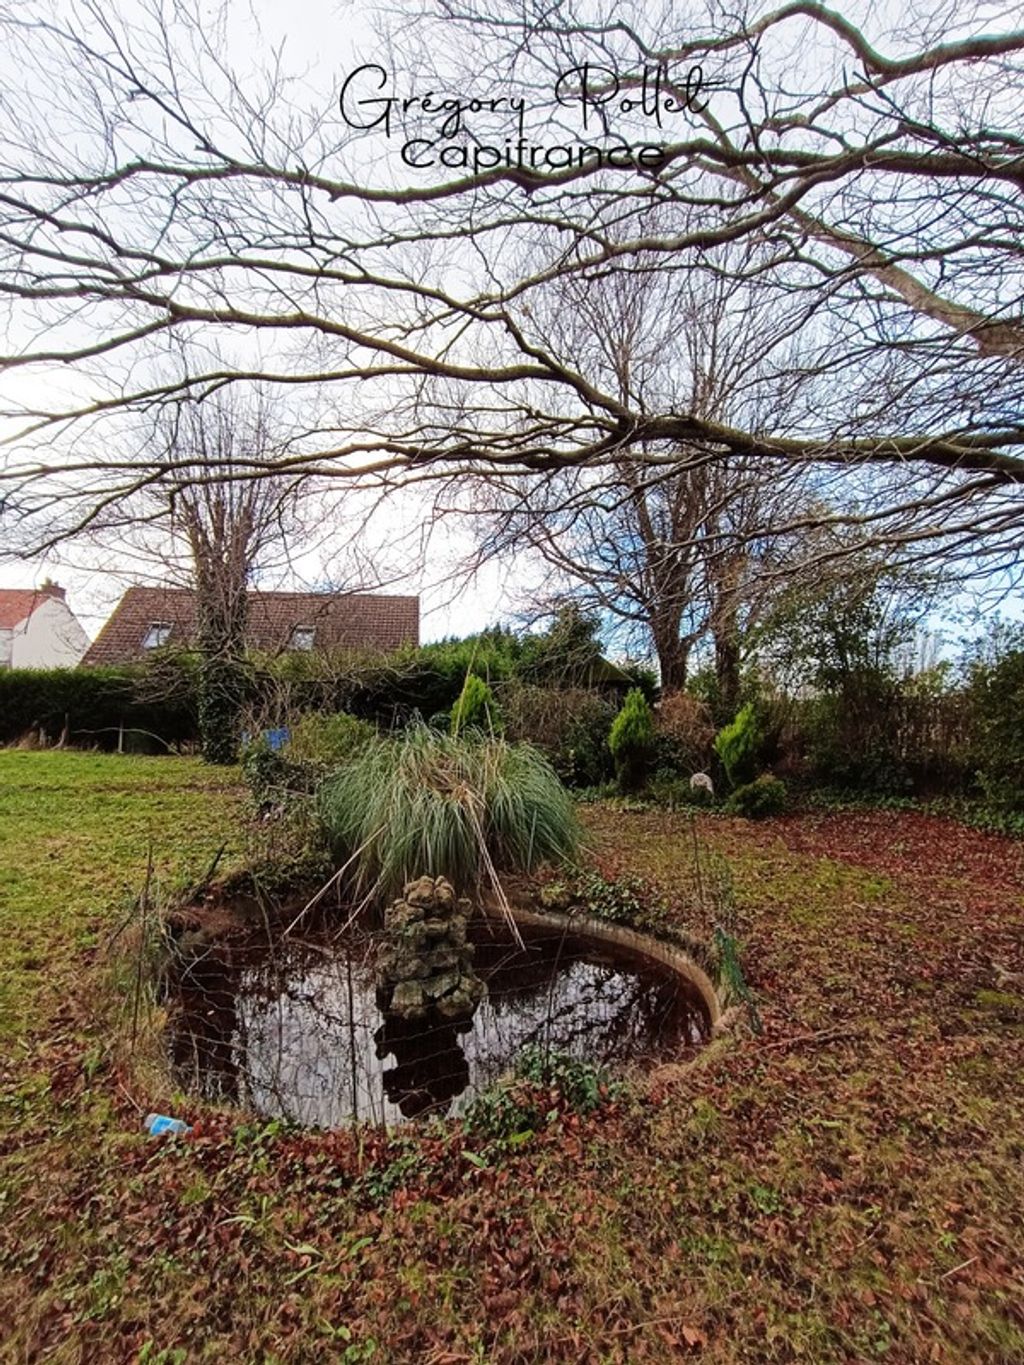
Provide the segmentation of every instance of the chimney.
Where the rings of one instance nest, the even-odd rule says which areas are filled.
[[[61,600],[66,600],[66,589],[56,583],[47,577],[42,584],[39,590],[40,594],[44,596],[48,596],[57,598]]]

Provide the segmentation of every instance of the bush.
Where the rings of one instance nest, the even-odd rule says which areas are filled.
[[[575,788],[597,786],[612,778],[614,769],[607,735],[616,713],[614,705],[595,691],[582,688],[548,688],[510,681],[501,686],[498,695],[506,736],[513,741],[530,743],[545,752],[562,781]]]
[[[160,750],[194,739],[196,728],[195,670],[186,664],[162,660],[159,675],[153,666],[136,666],[57,669],[0,669],[0,743],[14,743],[31,730],[43,730],[50,743],[67,733],[69,743],[107,748],[132,747],[133,731],[138,738],[155,737],[154,747]]]
[[[804,713],[808,759],[816,781],[845,790],[906,795],[912,784],[901,750],[898,719],[899,701],[897,684],[878,678],[865,677],[842,692],[826,694],[809,700]]]
[[[771,775],[764,774],[752,782],[738,787],[729,798],[725,807],[728,812],[750,819],[757,819],[782,814],[786,807],[788,798],[787,788],[783,782]]]
[[[761,736],[754,705],[748,701],[739,711],[733,721],[719,732],[714,742],[714,748],[722,764],[730,784],[735,787],[751,782],[757,765]]]
[[[977,765],[978,781],[987,800],[995,810],[1005,812],[1024,812],[1024,648],[1013,648],[992,660],[976,664],[971,675],[969,688],[974,724],[973,756]]]
[[[491,689],[480,677],[468,672],[459,696],[451,711],[450,720],[451,735],[457,736],[465,730],[473,728],[494,734],[501,733],[500,715]]]
[[[242,769],[243,777],[257,806],[264,807],[276,799],[291,785],[298,775],[293,767],[280,751],[272,749],[265,739],[259,738],[246,745],[242,755]]]
[[[389,898],[399,893],[406,882],[422,875],[444,876],[460,891],[478,890],[492,868],[526,873],[545,860],[560,862],[573,857],[579,844],[579,830],[571,799],[546,759],[529,745],[513,745],[497,737],[479,735],[448,736],[418,724],[395,738],[375,738],[344,768],[324,781],[319,805],[339,863],[352,861],[352,882],[357,893]]]
[[[688,773],[706,769],[711,760],[715,731],[710,706],[686,692],[675,692],[664,698],[656,713],[657,732],[674,746],[676,764]]]
[[[652,710],[640,688],[632,688],[628,694],[612,725],[608,742],[615,763],[617,779],[622,792],[637,792],[643,787],[649,762],[654,750],[656,739]]]
[[[308,712],[301,715],[288,726],[289,738],[286,748],[287,757],[293,762],[311,771],[321,773],[350,761],[377,735],[376,726],[344,712],[325,713]]]

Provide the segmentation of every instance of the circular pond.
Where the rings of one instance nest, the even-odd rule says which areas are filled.
[[[520,946],[505,924],[480,917],[469,922],[474,968],[487,989],[471,1018],[410,1020],[383,1015],[378,1005],[381,934],[354,927],[335,935],[236,937],[203,949],[182,973],[171,1003],[171,1057],[179,1084],[207,1098],[232,1102],[262,1115],[325,1128],[363,1121],[392,1124],[426,1113],[458,1113],[532,1045],[613,1069],[662,1061],[700,1044],[709,1031],[708,1009],[696,988],[665,964],[598,939],[575,935],[560,925],[524,924]]]

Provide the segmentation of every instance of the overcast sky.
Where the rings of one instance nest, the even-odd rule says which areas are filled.
[[[467,533],[448,521],[433,530],[428,563],[418,563],[416,502],[408,498],[392,509],[384,508],[375,518],[373,535],[388,563],[383,591],[421,593],[423,639],[470,633],[498,620],[509,620],[518,605],[523,579],[522,565],[492,565],[472,577],[457,571],[471,547]],[[284,67],[302,77],[300,84],[312,104],[335,93],[348,70],[384,55],[361,6],[337,0],[293,0],[286,6],[275,0],[241,0],[232,7],[231,61],[237,67],[268,60],[273,49],[284,43]],[[101,550],[89,544],[67,544],[59,553],[29,561],[0,560],[0,587],[32,587],[48,576],[66,586],[71,606],[88,633],[94,637],[125,588],[132,582],[157,582],[163,577],[159,562],[142,559],[121,547]],[[345,576],[335,541],[343,541],[348,531],[339,513],[334,538],[323,524],[307,541],[290,545],[291,565],[276,564],[264,577],[265,587],[317,587]],[[53,401],[55,386],[66,391],[69,380],[67,370],[56,367],[51,373],[29,375],[22,370],[4,378],[2,392],[30,404],[34,393]],[[132,0],[119,0],[111,7],[121,14],[131,14]],[[2,75],[6,55],[0,55],[0,80]],[[396,555],[392,542],[402,538]]]
[[[283,68],[295,76],[294,100],[314,106],[336,99],[346,73],[365,62],[388,59],[366,16],[366,7],[337,0],[236,0],[231,9],[230,60],[235,69],[261,65],[283,44]],[[531,577],[523,563],[492,567],[470,579],[455,572],[470,548],[468,532],[452,522],[435,527],[427,563],[421,563],[417,543],[417,518],[426,515],[408,496],[400,504],[383,511],[373,523],[373,542],[387,561],[387,590],[423,594],[423,638],[467,633],[499,620],[510,620]],[[142,564],[117,547],[69,545],[57,555],[29,562],[0,562],[0,586],[33,586],[49,575],[67,587],[71,604],[90,635],[94,635],[129,582],[159,580],[160,565]],[[335,542],[345,538],[345,524],[339,517],[335,538],[328,519],[308,544],[294,544],[287,574],[279,567],[264,580],[267,587],[309,587],[344,577]],[[64,368],[31,377],[21,370],[3,378],[0,392],[31,403],[34,389],[52,401],[54,389],[75,382]],[[879,24],[890,6],[854,2],[843,7],[855,20],[872,16],[869,29]],[[112,11],[130,16],[136,0],[111,0]],[[0,80],[10,57],[0,54]],[[483,81],[493,83],[496,73],[481,73]]]

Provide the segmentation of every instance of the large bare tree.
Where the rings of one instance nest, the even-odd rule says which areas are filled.
[[[234,762],[237,755],[239,719],[243,701],[248,595],[255,576],[270,555],[287,554],[291,537],[296,533],[303,485],[302,476],[243,477],[253,461],[261,462],[288,448],[288,440],[276,426],[266,396],[256,389],[244,397],[241,390],[215,393],[200,404],[179,401],[159,411],[153,440],[168,469],[162,481],[147,489],[146,499],[153,509],[147,520],[183,549],[195,602],[196,646],[199,656],[199,722],[202,753],[210,762]]]
[[[668,447],[677,463],[650,467],[626,451],[598,471],[577,468],[530,476],[489,474],[476,481],[475,511],[482,522],[481,550],[488,555],[519,554],[528,543],[552,572],[546,590],[559,597],[568,594],[622,627],[630,643],[656,655],[663,687],[669,692],[684,686],[691,651],[707,636],[712,638],[722,706],[730,715],[738,697],[743,633],[786,579],[800,573],[799,537],[775,532],[799,511],[821,513],[804,468],[795,466],[782,478],[766,482],[756,461],[743,456],[720,457],[710,445],[695,441]],[[753,432],[800,423],[815,375],[803,362],[796,339],[804,321],[802,307],[791,316],[767,313],[755,282],[756,248],[746,242],[733,252],[733,273],[751,277],[745,285],[698,266],[680,275],[661,270],[657,258],[637,256],[630,272],[569,276],[541,293],[531,310],[549,348],[571,357],[574,368],[643,413],[679,406],[709,421],[743,421]]]
[[[665,9],[588,0],[500,9],[441,0],[395,23],[378,70],[346,71],[300,97],[280,59],[232,64],[228,8],[218,18],[194,0],[124,4],[29,0],[0,14],[9,66],[0,118],[0,289],[7,308],[3,530],[22,549],[68,535],[167,469],[136,437],[135,415],[159,399],[257,380],[279,391],[327,394],[302,452],[256,458],[239,478],[298,470],[367,483],[433,479],[451,471],[607,470],[617,482],[627,461],[649,479],[739,457],[765,481],[808,467],[850,491],[845,522],[906,556],[936,552],[1001,568],[1015,557],[1024,520],[1024,420],[1019,399],[1024,343],[1019,205],[1024,146],[1017,132],[1024,32],[1011,26],[1016,7],[932,2],[905,13],[850,2],[843,12],[801,1],[726,11],[710,0]],[[700,266],[737,285],[754,268],[768,312],[801,308],[822,401],[794,431],[727,422],[672,400],[645,407],[582,372],[532,322],[531,300],[557,280],[629,274],[641,258],[672,275]],[[154,357],[170,333],[201,358],[211,336],[232,359],[198,363],[173,385],[160,376]],[[756,266],[735,266],[727,247],[756,241]],[[437,113],[442,92],[464,101]]]

